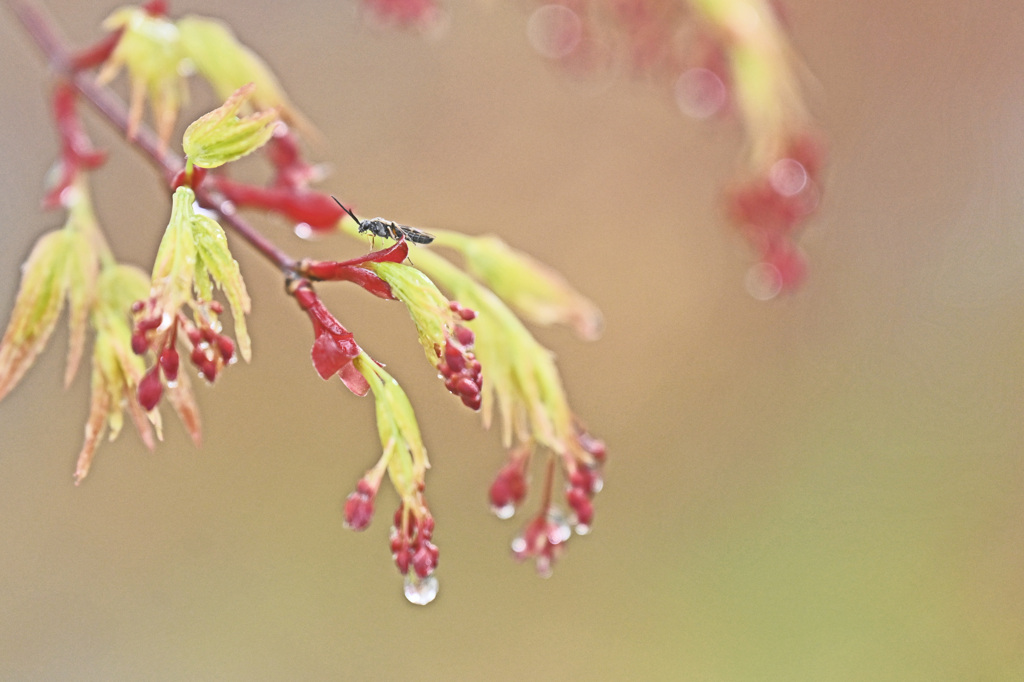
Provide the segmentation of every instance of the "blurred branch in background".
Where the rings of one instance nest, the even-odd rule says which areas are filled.
[[[527,32],[530,43],[539,54],[579,78],[619,68],[669,91],[683,113],[695,119],[737,116],[746,132],[747,145],[736,175],[725,193],[726,212],[760,259],[749,271],[746,284],[751,295],[763,301],[796,289],[806,277],[806,259],[798,244],[800,233],[819,205],[826,144],[806,108],[798,76],[803,68],[788,41],[784,5],[778,0],[517,0],[529,9]],[[382,24],[428,31],[446,20],[443,3],[435,0],[362,0],[368,14]]]

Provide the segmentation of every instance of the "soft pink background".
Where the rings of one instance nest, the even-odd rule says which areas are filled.
[[[344,3],[182,2],[171,9],[222,16],[274,66],[296,102],[326,135],[319,156],[335,168],[326,186],[363,209],[416,225],[498,233],[566,272],[606,313],[607,333],[589,346],[558,329],[538,333],[556,352],[576,409],[608,443],[611,458],[592,536],[578,540],[547,582],[508,559],[508,543],[519,524],[490,517],[484,494],[504,456],[499,443],[431,376],[404,311],[345,286],[321,287],[335,312],[404,384],[418,410],[434,465],[427,490],[438,521],[441,595],[427,610],[407,605],[388,555],[385,517],[360,536],[342,529],[339,503],[379,453],[370,403],[316,377],[309,364],[310,331],[272,269],[241,243],[233,242],[254,299],[252,365],[233,367],[213,390],[201,390],[206,444],[197,452],[170,418],[165,443],[149,454],[131,431],[102,449],[83,487],[70,483],[87,405],[87,374],[65,392],[60,387],[66,332],[58,331],[41,360],[0,410],[0,678],[104,680],[464,679],[913,680],[1024,679],[1024,475],[1021,414],[1024,407],[1024,13],[1019,2],[789,2],[795,42],[816,77],[810,96],[833,145],[823,210],[804,237],[812,272],[800,294],[767,304],[751,300],[741,286],[750,254],[724,221],[717,199],[737,157],[741,136],[731,123],[697,124],[683,118],[665,93],[621,75],[607,83],[575,82],[533,55],[524,35],[526,11],[514,2],[449,2],[451,29],[440,41],[372,30]],[[42,178],[57,149],[47,120],[45,67],[7,12],[0,21],[0,273],[0,317],[11,310],[19,265],[38,234],[61,220],[38,211]],[[157,177],[101,125],[90,125],[113,158],[95,180],[98,209],[120,256],[149,264],[168,209]],[[91,41],[114,3],[51,1],[49,7],[76,43]],[[300,243],[280,221],[260,224],[294,254],[349,256],[359,248],[346,240]],[[208,92],[196,87],[192,117],[209,108]]]

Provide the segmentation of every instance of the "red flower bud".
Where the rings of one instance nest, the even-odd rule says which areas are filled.
[[[169,382],[176,381],[179,367],[179,353],[173,348],[166,348],[160,354],[159,359],[159,363],[164,375]]]
[[[137,355],[143,355],[149,350],[149,343],[145,333],[139,330],[137,330],[132,333],[131,340],[131,345],[133,352]]]
[[[414,552],[412,559],[412,566],[417,576],[424,578],[430,575],[437,567],[439,552],[436,546],[428,541],[424,541],[418,549]]]
[[[137,394],[139,404],[147,411],[154,409],[159,402],[162,395],[163,387],[160,378],[158,368],[155,366],[147,372],[139,383]]]

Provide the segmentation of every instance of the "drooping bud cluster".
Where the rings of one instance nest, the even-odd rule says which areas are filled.
[[[163,390],[161,375],[168,385],[174,385],[178,381],[180,358],[176,345],[180,338],[185,343],[189,351],[189,360],[203,379],[210,383],[214,382],[224,367],[236,361],[235,344],[229,337],[221,333],[221,327],[215,316],[223,312],[223,306],[214,300],[203,306],[211,315],[196,315],[203,323],[198,326],[179,312],[171,315],[160,309],[158,300],[152,298],[147,301],[137,301],[132,307],[135,320],[131,338],[132,351],[141,356],[152,352],[157,361],[140,382],[138,392],[139,403],[148,411],[152,410],[160,400]]]
[[[473,332],[460,324],[456,324],[450,334],[446,334],[444,350],[440,353],[437,368],[448,390],[461,399],[464,405],[474,410],[479,410],[482,402],[482,368],[472,349],[475,340]],[[475,311],[461,306],[458,302],[452,301],[449,308],[464,321],[475,319]]]
[[[557,559],[574,532],[578,535],[587,535],[590,531],[594,516],[593,498],[603,487],[602,469],[606,454],[604,443],[590,435],[577,426],[574,440],[567,445],[560,458],[562,476],[565,481],[565,501],[571,512],[568,516],[552,502],[556,457],[552,454],[548,460],[542,502],[536,516],[524,526],[512,543],[513,554],[518,560],[535,559],[537,572],[544,577],[549,576]],[[526,472],[533,453],[530,445],[522,445],[510,451],[508,463],[500,470],[490,490],[492,511],[501,519],[511,518],[526,494],[527,484]]]
[[[526,476],[532,450],[527,447],[520,447],[512,450],[509,454],[509,461],[499,471],[489,490],[489,497],[492,512],[500,519],[507,519],[512,517],[528,492],[528,482]]]
[[[515,537],[511,545],[514,556],[518,560],[534,559],[538,575],[549,578],[553,571],[554,564],[564,551],[566,542],[571,538],[572,530],[558,507],[550,506],[543,510],[523,528],[520,534]]]
[[[346,499],[343,510],[345,527],[355,531],[365,530],[371,522],[374,514],[375,499],[380,483],[379,475],[375,482],[369,474],[359,481],[355,490]]]
[[[594,518],[593,497],[603,489],[603,477],[601,469],[605,460],[606,452],[604,443],[581,430],[577,435],[577,443],[593,460],[587,461],[574,458],[566,458],[563,465],[567,471],[566,503],[573,512],[570,522],[577,534],[584,535],[589,533]]]
[[[389,285],[391,294],[405,304],[417,328],[420,343],[429,359],[436,368],[447,389],[471,409],[478,410],[482,404],[482,365],[474,352],[475,334],[462,323],[476,319],[476,311],[447,298],[421,270],[392,260],[377,259],[366,263],[367,267]],[[416,257],[427,259],[431,254],[426,251]],[[397,244],[405,244],[405,240],[400,240]]]
[[[800,283],[805,273],[805,261],[794,241],[803,222],[816,210],[820,196],[819,181],[824,158],[824,150],[821,141],[807,133],[791,139],[777,159],[768,164],[764,172],[734,189],[728,198],[731,217],[740,227],[759,254],[768,281],[761,283],[763,292],[753,291],[755,295],[770,297],[782,290],[790,290]]]
[[[373,392],[377,408],[377,423],[383,454],[374,467],[366,473],[354,492],[346,499],[344,510],[346,526],[359,531],[369,524],[373,514],[374,499],[385,471],[402,501],[394,516],[390,537],[391,552],[399,572],[405,576],[405,596],[411,602],[422,606],[433,600],[437,593],[438,585],[434,572],[438,563],[438,549],[432,542],[434,519],[424,500],[425,475],[429,465],[416,418],[408,397],[395,380],[364,352],[360,352],[351,364],[360,372]]]
[[[582,430],[570,408],[551,353],[539,344],[509,307],[504,294],[516,288],[512,282],[501,282],[502,273],[510,273],[529,290],[526,295],[510,294],[530,317],[550,322],[559,321],[573,325],[582,336],[596,335],[600,330],[600,316],[594,307],[559,278],[544,275],[544,269],[498,240],[462,237],[446,231],[438,231],[437,242],[459,250],[473,264],[468,267],[494,287],[494,292],[430,251],[417,255],[417,266],[428,271],[460,300],[468,302],[474,309],[475,351],[489,375],[482,405],[483,420],[488,426],[495,411],[502,417],[502,438],[509,450],[509,459],[492,484],[489,493],[491,508],[499,518],[511,518],[528,493],[527,469],[537,446],[548,450],[545,481],[538,513],[512,545],[518,558],[537,558],[540,573],[547,575],[575,527],[579,535],[589,532],[594,517],[592,498],[601,488],[599,469],[605,458],[605,445]],[[568,486],[567,501],[572,511],[571,519],[552,503],[557,465]]]
[[[543,0],[524,0],[535,7],[527,23],[528,40],[539,53],[573,71],[591,72],[627,61],[648,79],[670,86],[680,110],[689,117],[704,119],[727,113],[739,118],[748,138],[739,187],[730,193],[728,210],[751,242],[760,261],[748,274],[747,288],[754,297],[766,299],[797,287],[805,275],[805,259],[797,247],[796,231],[818,207],[822,144],[806,132],[814,129],[801,92],[800,65],[787,35],[787,24],[779,0],[630,0],[626,1],[576,0],[554,3]]]
[[[390,543],[393,559],[400,573],[407,575],[410,569],[420,581],[432,575],[438,564],[439,550],[431,541],[435,523],[429,511],[425,509],[421,516],[406,512],[406,508],[403,504],[396,510],[390,534]]]

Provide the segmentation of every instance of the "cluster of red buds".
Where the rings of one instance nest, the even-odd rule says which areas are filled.
[[[604,442],[579,429],[575,437],[574,447],[561,456],[563,478],[566,482],[565,501],[571,512],[568,516],[552,500],[555,460],[554,455],[549,459],[543,501],[537,514],[527,523],[513,540],[511,546],[514,557],[519,560],[534,559],[538,575],[545,577],[551,576],[554,565],[574,532],[578,535],[587,535],[590,531],[594,516],[593,498],[603,487],[602,467],[607,456]],[[510,451],[509,460],[499,472],[490,489],[490,499],[492,510],[500,519],[512,517],[528,490],[527,473],[532,450],[529,446],[521,446]]]
[[[825,151],[822,142],[811,134],[794,136],[785,147],[781,155],[770,164],[765,172],[734,189],[727,198],[731,216],[760,255],[762,264],[771,270],[775,289],[790,290],[800,284],[806,269],[804,258],[796,245],[796,238],[803,223],[816,209],[820,198],[820,175],[824,162]]]
[[[508,462],[499,471],[489,490],[489,497],[492,511],[499,519],[507,519],[512,517],[528,492],[527,472],[531,451],[529,447],[520,447],[512,450],[509,454]]]
[[[405,513],[405,505],[401,504],[395,513],[390,535],[390,546],[395,563],[400,572],[405,576],[411,567],[418,578],[425,578],[433,573],[438,563],[439,550],[431,541],[435,523],[431,514],[427,511],[420,517]]]
[[[576,71],[592,71],[613,63],[619,54],[644,76],[672,81],[675,99],[684,114],[700,119],[732,112],[739,117],[749,135],[751,153],[746,161],[742,184],[729,194],[729,212],[746,234],[761,261],[748,275],[748,288],[753,296],[766,299],[796,288],[805,276],[805,259],[796,244],[796,233],[818,206],[824,153],[822,141],[803,131],[811,129],[800,92],[797,64],[786,35],[787,23],[780,0],[741,0],[737,2],[681,2],[677,0],[528,0],[535,6],[527,26],[531,42],[542,55]]]
[[[419,515],[407,512],[405,504],[401,504],[396,511],[390,534],[390,543],[393,559],[400,573],[406,577],[405,593],[408,599],[416,604],[418,599],[432,600],[437,591],[437,582],[433,574],[438,565],[439,551],[432,541],[432,535],[435,523],[431,513],[424,507],[423,513]]]
[[[344,524],[348,528],[355,531],[365,530],[371,523],[374,513],[375,498],[379,488],[381,480],[378,475],[374,481],[372,476],[368,475],[360,479],[355,490],[346,499],[343,509]]]
[[[566,542],[572,537],[572,529],[562,513],[557,507],[549,506],[528,523],[511,544],[513,554],[517,560],[534,559],[538,576],[550,577],[555,563],[564,551]]]
[[[587,462],[568,457],[564,465],[569,471],[567,479],[566,502],[573,511],[572,525],[576,533],[581,535],[589,533],[593,521],[594,511],[592,500],[596,494],[602,490],[603,484],[602,468],[606,458],[606,450],[604,442],[584,432],[579,432],[577,436],[577,444],[592,457],[592,461]]]
[[[224,366],[235,362],[236,358],[234,341],[219,331],[219,323],[210,320],[198,326],[179,312],[171,316],[153,308],[154,301],[137,301],[131,309],[136,318],[131,338],[132,351],[141,356],[153,351],[157,361],[139,383],[138,394],[139,403],[149,412],[159,403],[163,390],[163,380],[173,386],[178,380],[180,358],[176,346],[180,328],[190,349],[189,359],[202,378],[211,383],[215,381]],[[212,301],[207,305],[212,313],[217,314],[224,312],[220,302]]]
[[[446,338],[444,350],[438,352],[439,358],[437,369],[447,388],[450,392],[460,398],[464,405],[473,410],[479,410],[482,402],[482,367],[472,350],[475,335],[467,327],[457,324]],[[458,302],[452,301],[449,308],[464,321],[473,320],[476,315],[473,310],[461,306]]]

